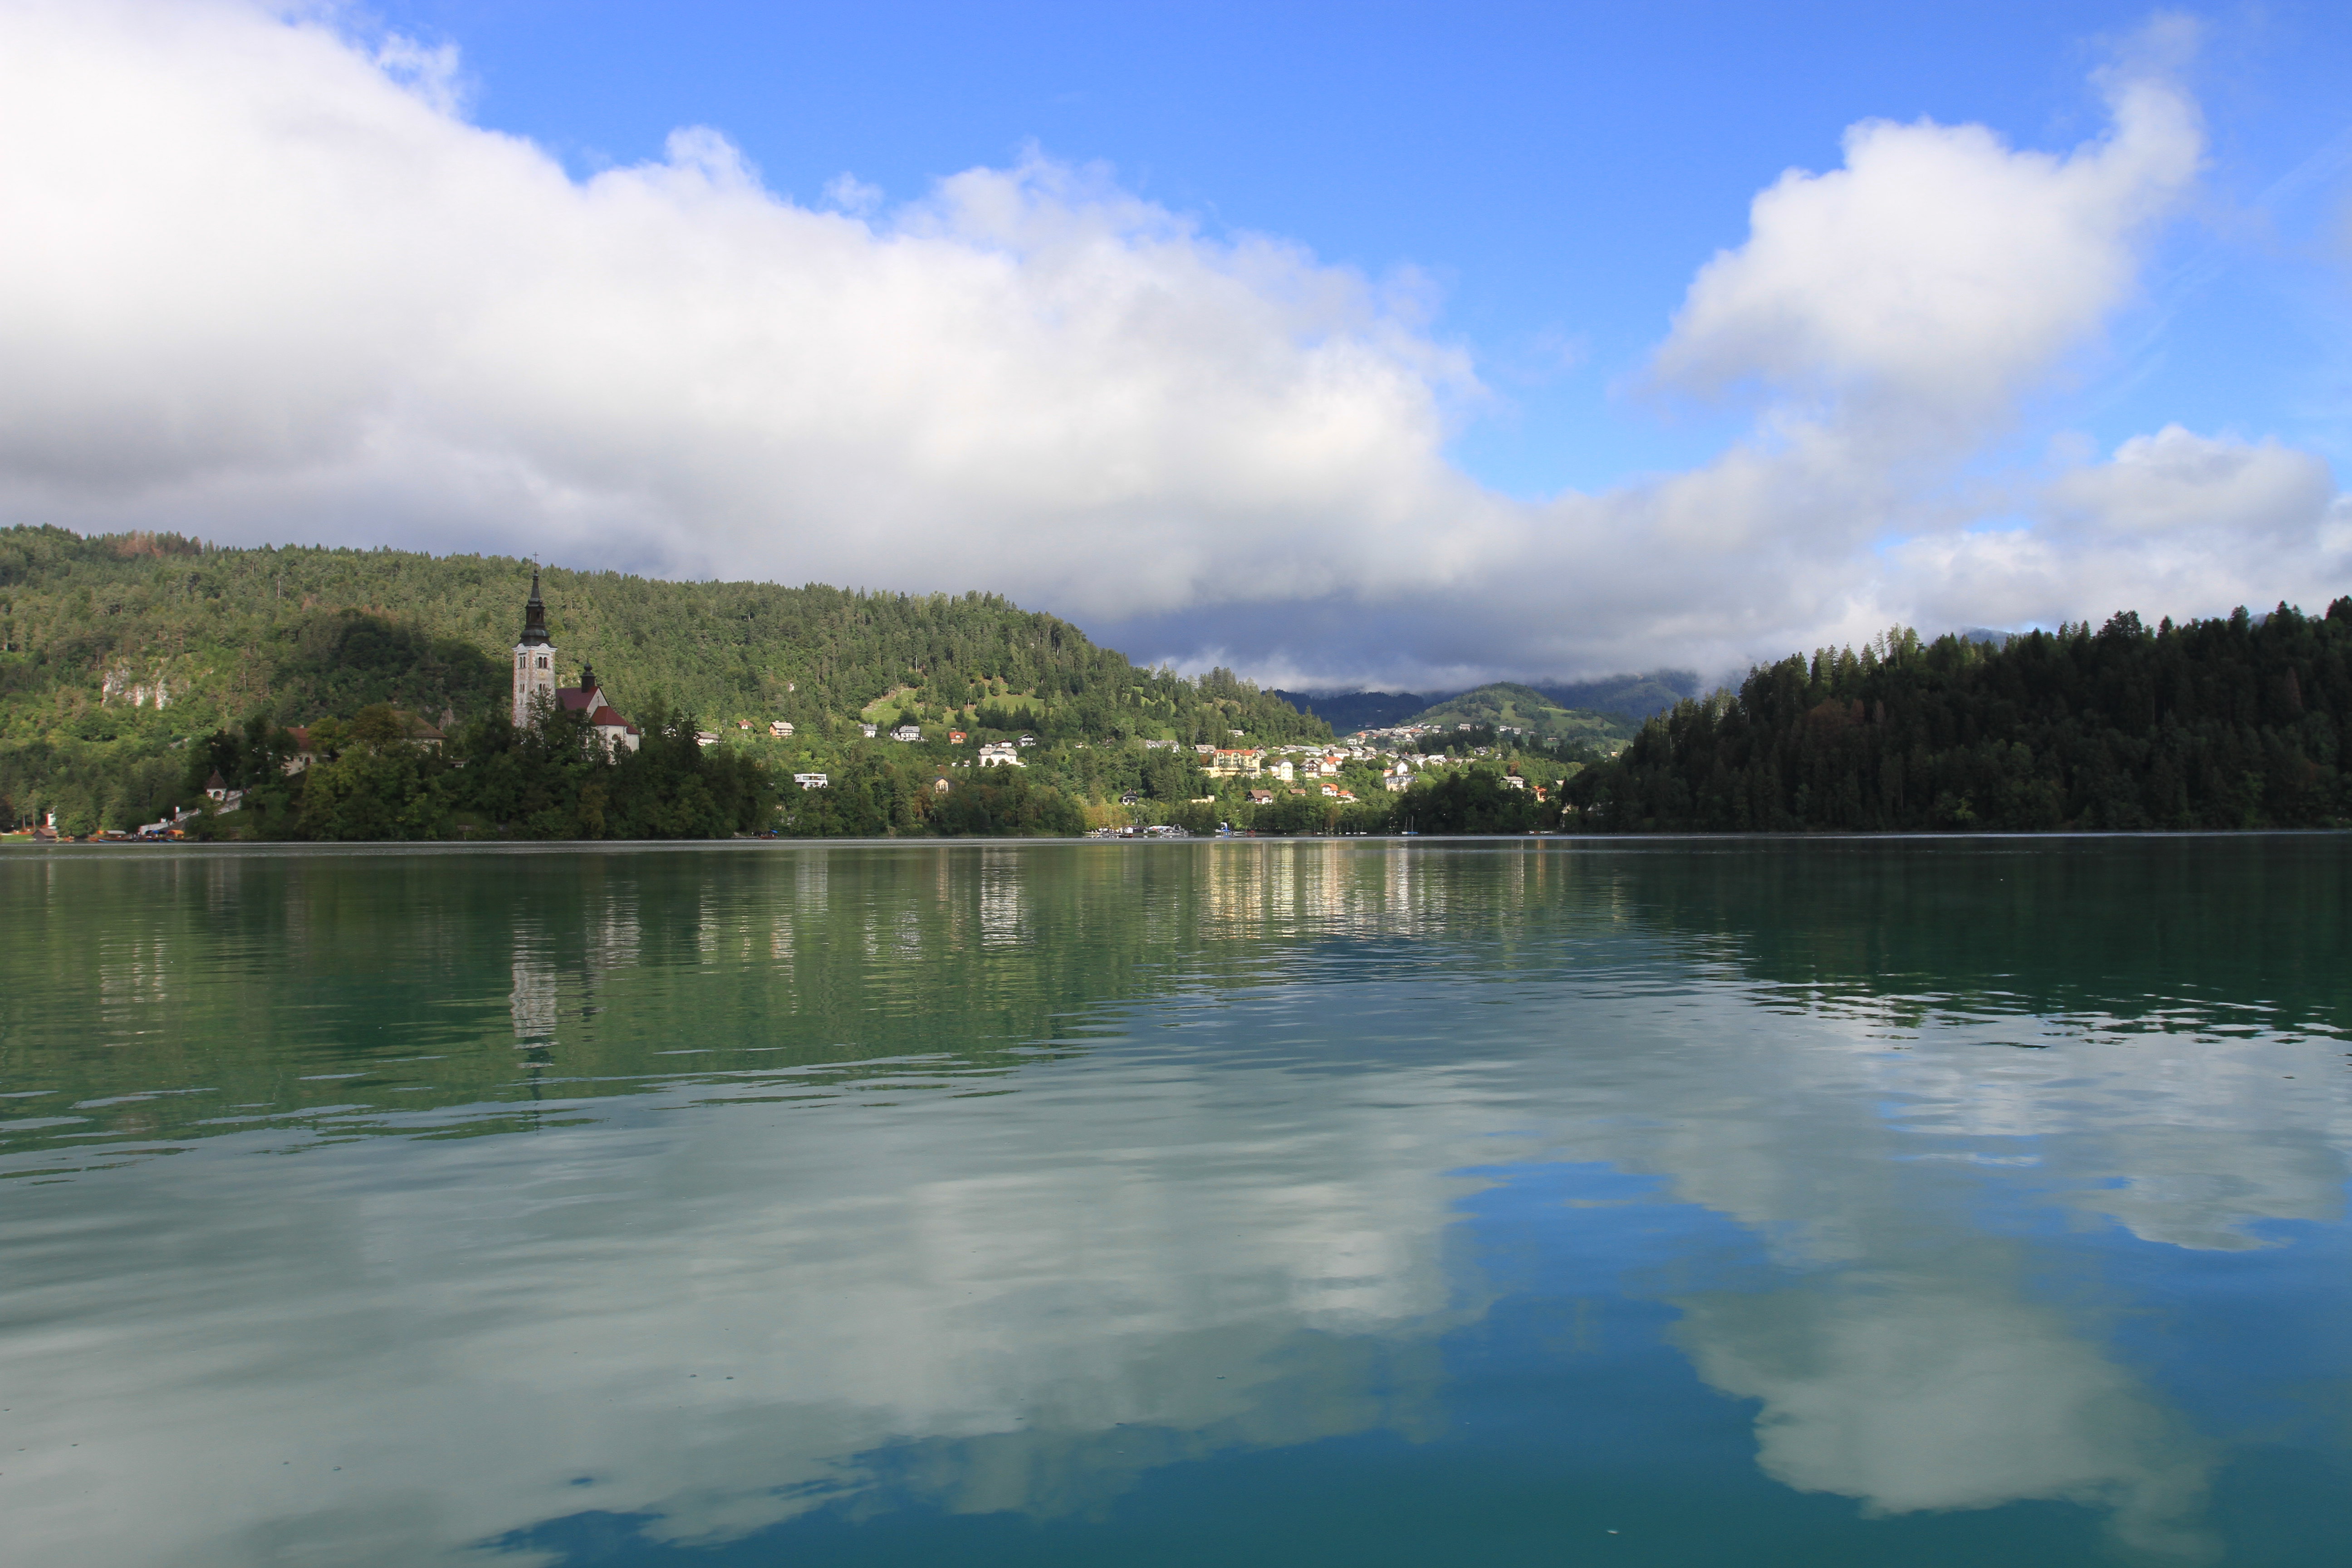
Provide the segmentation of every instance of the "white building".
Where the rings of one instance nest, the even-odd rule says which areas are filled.
[[[791,722],[781,720],[776,720],[770,722],[768,729],[772,737],[778,739],[791,739],[794,733],[794,727]]]
[[[215,805],[213,815],[223,815],[239,810],[245,791],[228,787],[220,773],[216,769],[211,773],[204,793]],[[54,812],[49,825],[54,828]]]
[[[829,787],[829,776],[824,773],[798,773],[793,775],[794,783],[804,790],[824,788]]]
[[[982,744],[979,753],[979,764],[984,768],[1007,765],[1020,767],[1025,766],[1015,747],[1007,742]]]
[[[513,652],[511,722],[519,729],[532,723],[537,707],[552,707],[556,687],[555,662],[556,651],[548,633],[545,606],[541,593],[539,569],[534,565],[531,590],[526,605],[525,626]]]
[[[898,725],[890,731],[890,738],[897,742],[918,742],[923,738],[919,725],[908,723]]]

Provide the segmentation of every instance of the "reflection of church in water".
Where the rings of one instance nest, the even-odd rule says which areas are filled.
[[[583,664],[578,688],[562,688],[556,684],[557,651],[547,630],[545,606],[540,592],[539,572],[535,566],[521,638],[514,648],[512,722],[520,729],[536,722],[540,712],[559,710],[582,714],[609,754],[619,750],[637,751],[643,732],[611,707],[591,668]]]

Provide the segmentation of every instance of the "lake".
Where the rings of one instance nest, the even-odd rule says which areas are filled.
[[[2044,839],[776,844],[497,851],[8,847],[0,862],[0,1552],[14,1568],[239,1564],[2032,1564],[2339,1563],[2352,1518],[2351,839],[2284,836]]]

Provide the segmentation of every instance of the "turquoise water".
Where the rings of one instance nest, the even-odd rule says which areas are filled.
[[[633,850],[281,852],[89,847],[0,853],[0,1542],[9,1564],[1989,1564],[2339,1563],[2352,1517],[2350,842],[2284,836],[2177,839],[750,846]]]

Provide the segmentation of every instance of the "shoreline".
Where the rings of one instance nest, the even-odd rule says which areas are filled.
[[[19,834],[0,835],[0,849],[97,852],[135,849],[153,857],[201,858],[499,855],[637,855],[665,851],[706,853],[843,847],[917,849],[1099,847],[1111,849],[1301,844],[1434,847],[1454,845],[1555,845],[1588,849],[1616,846],[1737,846],[1996,844],[2022,845],[2131,841],[2170,842],[2333,838],[2352,836],[2347,828],[2263,828],[2250,829],[1992,831],[1912,833],[1659,834],[1316,835],[1105,838],[1089,836],[1041,837],[945,837],[705,839],[434,841],[381,840],[345,842],[220,843],[39,840]]]

